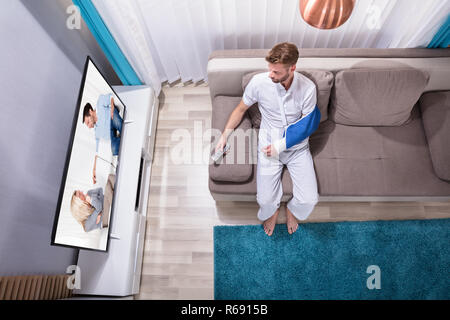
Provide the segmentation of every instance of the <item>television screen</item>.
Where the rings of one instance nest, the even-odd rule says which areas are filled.
[[[118,171],[118,159],[120,155],[121,136],[124,127],[125,106],[118,97],[89,57],[86,63],[73,122],[71,137],[68,149],[55,218],[52,237],[52,245],[57,245],[103,251],[107,251],[113,210],[114,194]]]

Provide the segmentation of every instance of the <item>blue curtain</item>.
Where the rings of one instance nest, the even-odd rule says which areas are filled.
[[[446,20],[445,22],[433,38],[429,45],[428,44],[427,48],[447,48],[450,44],[450,15],[448,15]]]
[[[75,5],[79,7],[81,14],[89,29],[97,41],[120,79],[124,85],[142,85],[142,83],[131,66],[106,26],[91,0],[72,0]]]

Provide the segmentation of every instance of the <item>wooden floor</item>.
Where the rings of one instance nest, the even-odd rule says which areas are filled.
[[[193,150],[201,150],[198,146],[208,147],[209,138],[193,134],[197,132],[203,133],[210,127],[211,115],[211,104],[208,87],[204,85],[194,86],[163,87],[157,130],[154,161],[152,171],[142,274],[140,294],[135,296],[136,299],[214,299],[213,258],[213,226],[220,225],[261,224],[256,217],[258,204],[249,202],[215,202],[209,192],[208,185],[208,162],[202,163],[200,153]],[[435,202],[324,202],[318,204],[306,222],[331,221],[446,218],[450,217],[450,202],[439,203]],[[184,133],[190,133],[192,152],[191,159],[194,164],[175,164],[181,159],[173,156],[180,144],[179,135],[181,129],[185,129]],[[278,218],[278,223],[285,223],[285,212],[283,207]]]

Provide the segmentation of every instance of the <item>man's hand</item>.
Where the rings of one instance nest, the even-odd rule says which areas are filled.
[[[225,134],[222,134],[219,139],[219,141],[216,146],[215,148],[215,152],[217,152],[219,150],[223,150],[226,145],[227,141],[227,138],[223,135]]]
[[[274,145],[269,145],[261,149],[264,154],[266,154],[267,157],[271,157],[276,155],[276,151],[274,147],[272,146]]]
[[[97,155],[96,155],[94,160],[93,173],[93,183],[95,186],[96,182],[96,165]]]
[[[97,217],[96,222],[96,224],[100,224],[99,223],[101,219],[101,215],[100,213]]]
[[[111,97],[110,104],[111,116],[111,120],[115,119],[114,118],[114,107],[115,109],[114,105],[114,101],[113,97]]]

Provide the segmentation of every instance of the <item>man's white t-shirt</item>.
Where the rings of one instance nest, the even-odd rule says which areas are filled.
[[[243,96],[244,105],[251,106],[257,102],[261,115],[261,122],[259,134],[259,145],[258,149],[269,145],[283,138],[283,134],[288,126],[306,116],[313,111],[317,103],[317,96],[315,83],[299,72],[294,72],[293,82],[287,92],[281,83],[274,83],[269,77],[269,72],[256,74],[250,81],[245,89]],[[295,150],[303,148],[308,144],[309,136],[308,137],[288,150]]]

